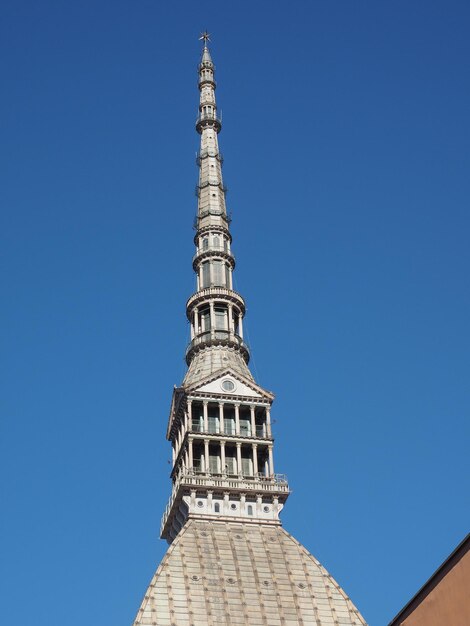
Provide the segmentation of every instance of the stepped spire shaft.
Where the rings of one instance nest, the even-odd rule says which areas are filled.
[[[196,274],[196,292],[187,302],[187,316],[191,326],[191,341],[186,354],[186,359],[189,369],[184,383],[191,382],[223,367],[229,365],[248,378],[252,377],[246,365],[249,359],[249,350],[243,339],[243,317],[245,313],[244,299],[234,291],[232,274],[235,267],[235,260],[231,248],[231,237],[225,199],[226,190],[224,186],[222,174],[222,160],[218,144],[218,135],[221,129],[221,121],[217,109],[215,94],[215,69],[207,43],[209,36],[205,32],[201,38],[204,42],[201,61],[198,67],[200,97],[196,129],[200,136],[200,150],[198,154],[199,177],[197,188],[198,205],[195,223],[196,231],[195,239],[196,253],[193,259],[193,268]]]
[[[200,95],[199,110],[195,128],[201,136],[200,143],[200,150],[198,154],[198,163],[200,168],[199,181],[197,189],[198,201],[197,228],[201,228],[211,224],[228,228],[228,224],[225,200],[225,189],[223,183],[221,166],[222,160],[218,145],[218,134],[221,129],[221,118],[217,111],[215,93],[216,85],[214,76],[215,70],[207,44],[206,36],[199,66],[199,85]]]

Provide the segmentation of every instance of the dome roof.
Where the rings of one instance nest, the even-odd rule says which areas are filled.
[[[208,376],[227,369],[231,369],[243,377],[253,381],[253,377],[246,363],[242,357],[239,351],[229,348],[221,346],[214,346],[202,350],[194,356],[188,369],[183,382],[183,386],[187,387],[195,384]]]
[[[331,576],[308,551],[280,526],[256,523],[243,523],[189,519],[166,553],[151,582],[133,626],[345,626],[349,625],[366,626],[365,622],[351,601]]]

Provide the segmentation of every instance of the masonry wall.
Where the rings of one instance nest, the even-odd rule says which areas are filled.
[[[393,622],[391,626],[470,626],[470,550],[466,552],[438,581],[432,581],[430,590],[423,594],[419,594],[406,613],[398,620]]]

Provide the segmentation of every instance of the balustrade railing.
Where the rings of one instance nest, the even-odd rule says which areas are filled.
[[[185,307],[189,307],[195,300],[199,301],[214,296],[221,298],[225,297],[232,301],[242,308],[244,313],[245,308],[245,304],[242,296],[233,290],[223,286],[212,285],[212,286],[201,289],[194,293],[188,300]]]
[[[197,250],[193,257],[192,261],[195,262],[196,258],[204,254],[209,254],[213,252],[217,253],[218,252],[225,254],[223,255],[228,255],[234,259],[235,259],[233,253],[229,250],[227,246],[218,246],[210,245],[206,248],[201,248]]]
[[[250,438],[254,437],[259,438],[270,438],[267,426],[257,426],[253,435],[251,428],[241,428],[237,434],[235,427],[225,428],[222,430],[219,425],[214,426],[210,426],[206,430],[203,423],[195,420],[192,423],[190,428],[192,433],[205,434],[217,434]]]
[[[239,335],[226,330],[211,330],[198,334],[189,344],[186,351],[186,358],[197,347],[204,344],[225,343],[230,344],[234,344],[249,355],[249,348],[248,346]]]
[[[220,129],[222,122],[222,116],[217,113],[202,113],[197,116],[196,121],[196,127],[203,125],[207,123],[214,123]]]
[[[252,490],[263,492],[282,493],[289,494],[289,488],[286,474],[273,474],[267,476],[261,473],[251,475],[213,474],[202,471],[187,471],[180,474],[177,478],[173,486],[173,490],[162,517],[161,526],[161,533],[166,523],[174,502],[181,486],[208,487],[223,489]]]

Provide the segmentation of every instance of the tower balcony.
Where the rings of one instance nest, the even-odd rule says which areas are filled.
[[[199,334],[191,341],[187,348],[185,357],[188,367],[195,353],[206,347],[218,345],[232,347],[239,350],[246,363],[249,362],[250,355],[248,346],[239,335],[227,330],[211,330]]]
[[[234,290],[219,286],[213,286],[202,289],[193,294],[188,300],[186,304],[186,308],[188,319],[190,319],[191,313],[194,307],[207,301],[216,300],[214,299],[234,303],[240,311],[243,316],[245,313],[245,302],[242,296],[235,291]]]
[[[235,258],[233,254],[226,247],[220,246],[213,246],[213,245],[204,250],[198,250],[193,257],[193,270],[197,273],[197,268],[200,261],[201,261],[205,258],[212,257],[212,256],[222,258],[229,262],[232,270],[235,268]]]
[[[197,248],[199,245],[199,240],[203,235],[210,234],[215,234],[219,233],[224,237],[232,244],[232,237],[229,230],[225,225],[219,224],[210,224],[199,228],[194,237],[194,243]],[[206,209],[202,209],[203,213]],[[228,220],[229,218],[225,218]]]
[[[199,77],[198,84],[200,90],[203,85],[207,84],[211,85],[215,90],[217,85],[217,84],[213,76],[213,74],[210,76],[206,74]]]
[[[182,498],[183,494],[188,493],[193,490],[200,492],[206,490],[225,492],[236,494],[251,492],[263,495],[278,497],[280,501],[285,501],[289,495],[290,491],[287,478],[284,474],[274,474],[270,476],[259,474],[250,476],[246,475],[235,476],[225,475],[213,475],[209,473],[188,471],[181,473],[174,483],[172,493],[161,520],[161,536],[165,537],[172,522],[172,517],[178,512],[178,505]]]
[[[213,114],[201,113],[196,120],[196,129],[199,134],[201,134],[203,129],[209,127],[214,127],[217,133],[219,133],[221,129],[222,125],[222,118],[218,113]]]

